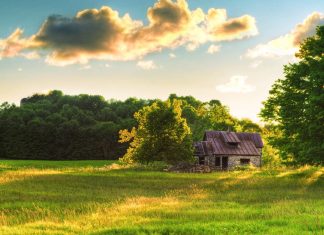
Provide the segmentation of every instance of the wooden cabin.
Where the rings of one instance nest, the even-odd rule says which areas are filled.
[[[259,168],[262,164],[262,153],[263,143],[260,134],[256,133],[242,133],[223,131],[206,131],[204,135],[203,140],[194,143],[195,153],[195,157],[199,165],[207,165],[216,170],[228,170],[235,169],[236,166],[252,165]]]

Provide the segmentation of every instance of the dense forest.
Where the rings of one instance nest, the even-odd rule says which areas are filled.
[[[124,101],[106,100],[101,96],[84,94],[75,96],[65,95],[60,91],[55,90],[45,94],[36,94],[21,100],[20,106],[4,103],[0,107],[0,154],[1,158],[21,159],[117,159],[125,154],[128,144],[118,142],[119,136],[119,131],[125,129],[130,130],[137,125],[134,114],[146,106],[153,104],[156,100],[147,100],[131,98]],[[181,104],[182,114],[189,126],[192,134],[192,140],[200,140],[205,130],[212,129],[221,130],[244,131],[261,132],[260,126],[247,119],[240,120],[231,116],[228,109],[217,100],[206,102],[200,101],[191,96],[181,97],[171,94],[168,100],[172,101],[179,100]]]

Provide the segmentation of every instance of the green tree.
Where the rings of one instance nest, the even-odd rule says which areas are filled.
[[[269,97],[264,103],[264,107],[261,112],[260,115],[265,121],[276,126],[280,134],[270,140],[271,144],[279,149],[282,159],[287,162],[291,162],[297,164],[324,164],[324,80],[324,25],[317,28],[316,35],[307,39],[301,44],[299,52],[295,55],[301,60],[299,62],[287,65],[284,68],[285,79],[281,79],[277,80],[270,91]]]
[[[126,152],[127,144],[122,144],[118,143],[118,131],[123,128],[130,128],[134,126],[136,122],[133,116],[135,112],[152,101],[148,100],[141,100],[130,98],[125,101],[117,101],[113,100],[107,101],[101,96],[96,96],[83,94],[74,96],[65,95],[60,91],[53,90],[46,94],[35,94],[30,97],[24,98],[20,101],[20,106],[10,105],[7,103],[0,105],[0,157],[4,158],[19,159],[54,159],[58,160],[65,159],[115,159]]]
[[[188,126],[186,120],[182,116],[181,101],[175,100],[162,101],[158,101],[149,106],[143,108],[134,115],[138,123],[138,127],[130,132],[126,130],[120,131],[120,142],[125,142],[132,141],[126,153],[122,159],[127,162],[135,162],[148,163],[154,161],[164,161],[168,163],[174,163],[193,160],[193,152],[190,128]]]
[[[244,118],[240,120],[236,120],[235,130],[238,132],[255,132],[260,133],[262,132],[262,128],[257,124],[253,122],[252,121],[252,120],[245,118]]]
[[[231,116],[227,107],[222,105],[219,100],[211,100],[208,102],[202,102],[198,100],[191,96],[179,96],[172,94],[168,97],[171,101],[175,99],[183,101],[181,106],[183,111],[182,116],[186,119],[189,126],[192,132],[193,140],[197,141],[202,139],[205,131],[208,130],[235,130],[235,119]]]
[[[110,159],[113,154],[114,147],[116,147],[118,140],[118,132],[120,128],[119,125],[118,125],[113,122],[106,122],[102,123],[99,123],[95,125],[92,131],[93,131],[93,136],[95,136],[97,141],[97,145],[99,149],[102,149],[102,154],[103,152],[104,159]]]

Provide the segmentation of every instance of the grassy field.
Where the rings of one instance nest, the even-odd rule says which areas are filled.
[[[0,234],[324,234],[324,169],[319,167],[306,167],[295,169],[241,171],[206,174],[181,174],[161,172],[143,168],[128,168],[109,161],[85,161],[63,162],[31,161],[14,161],[0,160]]]

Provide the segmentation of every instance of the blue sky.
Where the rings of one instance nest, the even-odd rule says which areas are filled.
[[[0,8],[0,103],[5,101],[19,103],[19,99],[37,92],[59,89],[68,94],[90,93],[102,95],[107,98],[124,99],[128,97],[151,98],[165,98],[171,93],[182,95],[192,95],[202,100],[218,99],[230,108],[231,113],[239,117],[246,117],[256,120],[261,107],[261,103],[266,97],[271,86],[276,79],[282,76],[283,64],[295,61],[293,54],[302,39],[313,34],[315,25],[323,24],[324,1],[227,1],[195,0],[187,1],[188,9],[173,1],[174,6],[193,17],[195,8],[202,8],[204,20],[190,27],[184,23],[184,28],[177,28],[180,21],[170,26],[164,26],[165,22],[160,21],[150,29],[147,10],[158,1],[143,0],[139,1],[127,0],[96,1],[84,0],[65,0],[51,1],[35,0],[13,1],[1,0]],[[106,6],[118,12],[120,17],[127,13],[132,17],[132,24],[136,24],[135,20],[142,22],[142,26],[134,29],[141,35],[146,33],[144,37],[114,45],[115,39],[99,50],[89,52],[89,47],[76,50],[73,44],[58,44],[50,33],[53,28],[51,24],[41,32],[41,26],[50,15],[60,15],[72,19],[79,12],[95,8],[99,10],[102,6]],[[209,9],[226,9],[226,20],[212,22],[207,20]],[[63,26],[70,29],[76,25],[81,28],[81,34],[73,39],[83,38],[82,29],[83,25],[74,20],[77,24],[69,25],[71,21],[65,21]],[[8,38],[18,28],[24,33],[14,38],[14,45]],[[97,34],[105,40],[110,38],[109,32],[102,34],[94,29],[90,29],[91,33]],[[197,42],[196,34],[192,33],[192,29],[198,29],[201,36]],[[113,52],[116,46],[125,46],[125,50]],[[170,4],[165,3],[153,9],[167,8]],[[145,45],[147,36],[152,40],[149,47]],[[213,31],[204,31],[210,24]],[[63,35],[68,35],[66,30],[58,32]],[[92,14],[101,16],[102,10]],[[53,53],[57,53],[61,56],[53,58]],[[239,23],[241,28],[232,30]],[[65,57],[65,52],[69,54],[68,61]],[[58,18],[53,24],[61,23]],[[102,42],[96,41],[95,48]],[[168,34],[162,30],[174,32]],[[162,31],[157,34],[157,29]],[[80,58],[85,58],[80,62]]]

